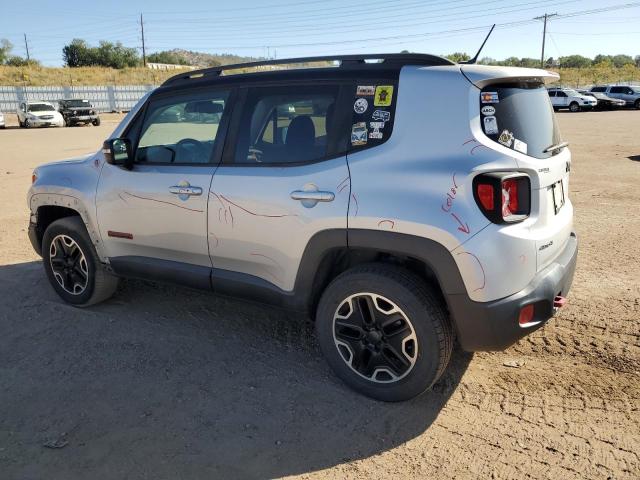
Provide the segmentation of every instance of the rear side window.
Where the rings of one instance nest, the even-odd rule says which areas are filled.
[[[606,87],[595,87],[590,90],[593,92],[604,92],[606,91]]]
[[[612,92],[610,93],[626,93],[627,91],[627,87],[612,87],[610,91]]]
[[[352,120],[350,140],[350,147],[351,151],[377,146],[386,141],[391,135],[393,127],[397,94],[397,82],[388,80],[376,81],[359,80],[353,87],[352,106]]]
[[[506,147],[536,158],[548,158],[561,150],[546,151],[549,147],[557,145],[562,142],[559,130],[550,100],[546,90],[542,85],[519,84],[486,86],[481,92],[480,97],[481,125],[484,132],[490,139]]]
[[[235,150],[235,163],[256,165],[305,163],[322,160],[327,157],[330,144],[335,134],[332,124],[334,119],[339,86],[313,86],[267,87],[253,89],[249,91],[238,131],[238,138]]]

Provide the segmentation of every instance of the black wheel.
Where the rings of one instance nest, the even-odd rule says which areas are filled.
[[[338,276],[325,290],[319,302],[316,318],[316,330],[320,346],[328,362],[338,376],[352,388],[372,398],[385,401],[402,401],[415,397],[430,388],[440,377],[449,361],[453,345],[453,333],[443,305],[420,278],[406,270],[381,264],[370,264],[354,268]]]
[[[50,282],[60,297],[68,303],[78,306],[88,306],[105,300],[112,296],[117,287],[118,278],[108,273],[100,262],[81,218],[75,216],[63,218],[52,223],[44,233],[42,245],[43,264]]]
[[[570,111],[575,113],[580,111],[580,107],[578,103],[576,102],[572,102],[569,107],[569,109]]]
[[[640,99],[637,99],[634,104],[634,106],[635,108],[640,110]]]
[[[31,128],[32,126],[32,125],[29,119],[26,119],[24,123],[24,127],[27,128]]]
[[[95,118],[92,122],[93,125],[95,126],[99,126],[101,122],[99,117]]]

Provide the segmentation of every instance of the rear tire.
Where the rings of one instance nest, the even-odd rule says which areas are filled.
[[[92,121],[92,125],[95,126],[99,126],[101,122],[99,117],[98,117]]]
[[[569,107],[569,110],[574,113],[578,112],[580,111],[580,107],[578,103],[576,102],[572,102]]]
[[[118,287],[118,278],[106,271],[97,254],[81,218],[77,216],[61,218],[49,225],[44,234],[42,244],[42,253],[44,268],[51,284],[60,297],[68,303],[80,307],[89,306],[103,301],[111,297]]]
[[[31,128],[32,126],[32,125],[29,119],[26,119],[24,123],[24,127],[27,128]]]
[[[419,277],[404,269],[382,264],[367,264],[346,271],[331,282],[322,295],[317,309],[316,330],[319,343],[325,357],[337,376],[352,388],[369,397],[384,401],[402,401],[410,399],[428,390],[440,377],[448,364],[453,346],[453,332],[444,306]]]
[[[634,106],[635,108],[640,110],[640,99],[637,99],[634,104]]]

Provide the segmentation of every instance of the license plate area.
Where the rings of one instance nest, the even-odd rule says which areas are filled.
[[[551,185],[552,196],[554,209],[554,214],[557,215],[565,203],[565,196],[563,184],[562,180],[561,180]]]

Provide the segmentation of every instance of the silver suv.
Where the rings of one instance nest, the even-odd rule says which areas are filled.
[[[600,92],[617,99],[624,100],[627,106],[631,106],[637,109],[640,109],[640,86],[618,85],[609,85],[607,86],[596,86],[591,88],[590,92]]]
[[[356,390],[380,400],[407,400],[430,388],[447,367],[455,338],[466,351],[503,349],[543,325],[563,305],[573,277],[578,243],[573,228],[573,209],[568,197],[571,155],[560,135],[545,85],[558,79],[557,75],[543,70],[456,64],[436,56],[399,54],[292,59],[290,63],[325,62],[328,67],[223,75],[224,70],[288,63],[282,60],[213,68],[176,75],[139,102],[97,153],[84,158],[37,167],[27,199],[31,212],[29,236],[54,289],[67,303],[87,307],[113,295],[120,276],[172,282],[306,312],[315,319],[320,346],[337,375]]]

